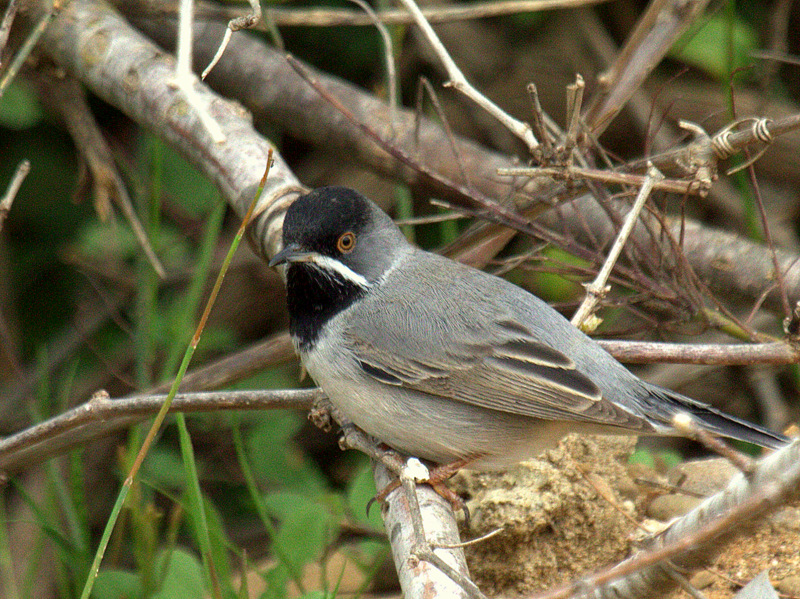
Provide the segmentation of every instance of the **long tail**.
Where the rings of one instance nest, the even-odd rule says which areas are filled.
[[[697,419],[702,427],[711,432],[725,437],[755,444],[765,448],[777,449],[788,443],[790,439],[783,435],[746,421],[726,414],[712,407],[682,395],[654,385],[647,385],[654,399],[671,404],[673,411],[670,415],[665,414],[667,420],[683,409],[688,412]]]

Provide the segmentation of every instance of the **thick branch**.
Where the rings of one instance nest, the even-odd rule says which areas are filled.
[[[270,144],[255,132],[246,114],[231,103],[213,93],[203,84],[195,84],[195,104],[204,106],[220,127],[227,141],[223,144],[214,143],[209,137],[206,129],[180,91],[171,85],[175,69],[174,59],[153,46],[151,42],[135,31],[106,5],[95,0],[75,1],[70,3],[54,20],[43,39],[43,45],[52,58],[104,99],[122,110],[141,125],[152,129],[181,152],[216,184],[225,199],[242,216],[254,195],[265,168]],[[275,161],[256,211],[251,231],[264,255],[272,255],[279,246],[283,210],[304,190],[276,151]],[[399,518],[389,536],[412,526],[410,520]],[[419,578],[418,588],[424,591],[429,573],[418,568],[414,571]],[[458,542],[456,535],[441,540],[447,543]]]
[[[418,176],[381,150],[354,125],[322,98],[290,68],[282,55],[249,35],[238,35],[233,38],[225,55],[209,78],[209,83],[225,93],[236,97],[257,114],[278,124],[297,137],[332,150],[343,149],[350,155],[381,172],[401,177],[413,184]],[[708,280],[712,289],[724,297],[733,296],[753,303],[775,282],[770,252],[765,246],[687,220],[684,236],[687,261],[704,280]],[[456,146],[474,187],[485,195],[515,206],[529,206],[538,199],[555,197],[554,184],[550,178],[539,178],[526,183],[497,176],[497,169],[517,166],[512,160],[467,140],[455,137]],[[394,142],[407,153],[453,181],[462,181],[461,168],[454,158],[448,138],[442,127],[425,119],[420,122],[418,138],[414,134],[414,116],[411,110],[399,110]],[[616,230],[608,215],[592,197],[584,196],[562,207],[560,215],[552,211],[547,213],[542,222],[581,240],[596,239],[601,246],[614,237]],[[362,122],[368,123],[387,139],[391,139],[388,105],[355,86],[306,67]],[[481,243],[500,249],[515,234],[493,224],[483,224],[473,229],[452,251],[457,252]],[[208,24],[197,29],[197,62],[204,63],[213,53],[224,26]],[[791,268],[799,257],[787,252],[779,252],[779,261],[784,267],[790,303],[800,301],[800,267]],[[142,21],[141,26],[162,43],[172,43],[173,33],[161,22]],[[650,248],[653,241],[646,227],[636,227],[631,243]],[[781,310],[776,293],[767,297],[765,308]],[[673,225],[673,236],[679,237],[680,222]],[[249,73],[243,80],[241,72]]]
[[[195,84],[197,102],[204,106],[219,125],[226,139],[224,144],[213,143],[203,124],[180,90],[171,84],[175,73],[175,60],[133,29],[103,2],[90,0],[70,2],[53,21],[42,38],[42,44],[53,59],[105,100],[119,108],[138,123],[153,130],[180,151],[215,183],[225,199],[240,216],[244,215],[264,172],[270,143],[255,131],[248,115],[227,100],[213,93],[205,85]],[[302,187],[276,150],[273,166],[257,211],[261,216],[254,221],[253,229],[264,255],[273,254],[279,242],[277,222],[263,212],[278,199],[287,206]]]
[[[111,399],[100,394],[88,402],[0,441],[0,473],[7,474],[35,465],[52,456],[142,421],[157,414],[167,395],[134,396],[122,399]],[[268,390],[225,392],[208,392],[180,394],[175,397],[170,408],[170,412],[206,412],[224,410],[306,409],[323,394],[318,389],[298,390]]]
[[[744,534],[748,534],[766,515],[800,497],[800,442],[795,442],[758,462],[755,471],[748,477],[740,472],[723,491],[707,499],[672,524],[653,544],[658,548],[682,543],[688,546],[670,560],[671,568],[683,573],[706,567],[727,544]],[[677,585],[675,577],[670,575],[670,567],[660,562],[639,569],[627,576],[601,588],[595,597],[651,597],[655,594],[664,594]],[[623,569],[639,556],[634,556],[615,569]]]

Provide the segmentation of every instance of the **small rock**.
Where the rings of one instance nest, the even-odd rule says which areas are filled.
[[[783,580],[776,581],[775,586],[776,590],[780,593],[792,596],[800,596],[800,575],[793,575],[782,579]]]
[[[684,462],[671,469],[667,475],[669,482],[689,491],[703,495],[711,495],[723,489],[738,471],[729,461],[723,458],[706,459]]]
[[[701,500],[695,497],[674,494],[676,495],[665,495],[655,498],[648,506],[646,512],[648,517],[665,522],[684,514],[697,505]]]
[[[705,589],[713,584],[716,580],[716,576],[712,573],[707,570],[702,570],[691,577],[690,582],[693,587],[699,590]]]

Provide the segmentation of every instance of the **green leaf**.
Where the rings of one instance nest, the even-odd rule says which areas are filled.
[[[279,545],[283,553],[295,567],[300,568],[310,562],[320,559],[324,550],[333,539],[336,524],[328,508],[297,493],[274,493],[265,498],[265,504],[268,510],[281,521],[275,542]]]
[[[261,599],[284,599],[287,594],[287,588],[289,580],[288,571],[284,565],[279,564],[261,575],[266,585],[266,590],[261,594]]]
[[[99,572],[91,596],[94,599],[140,599],[143,595],[143,591],[140,578],[137,574],[128,571],[111,569]]]
[[[157,569],[159,573],[159,578],[164,581],[159,591],[153,595],[151,599],[184,599],[188,597],[202,597],[206,596],[203,580],[203,567],[198,558],[184,549],[178,548],[171,551],[162,552],[157,559]]]
[[[180,453],[175,448],[162,445],[156,445],[149,453],[141,468],[142,478],[157,487],[163,489],[179,490],[184,488],[185,480]]]
[[[694,66],[719,80],[727,82],[731,72],[750,63],[750,55],[757,47],[758,37],[748,23],[737,17],[731,25],[728,15],[722,13],[713,15],[699,30],[691,30],[682,36],[669,52],[669,56]]]
[[[368,524],[378,529],[382,529],[382,520],[380,516],[380,505],[372,505],[368,517],[366,508],[370,501],[375,498],[377,492],[375,486],[371,464],[366,461],[349,483],[346,494],[347,504],[351,514],[356,520],[364,524]]]
[[[322,493],[328,488],[324,477],[312,461],[296,447],[293,438],[304,424],[304,419],[295,412],[281,410],[268,413],[259,414],[258,420],[246,433],[245,445],[249,456],[259,457],[252,465],[256,478],[277,482],[286,488],[301,490],[307,495]]]

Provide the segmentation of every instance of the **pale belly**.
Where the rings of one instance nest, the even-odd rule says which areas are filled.
[[[439,463],[447,463],[464,458],[475,458],[468,467],[472,469],[502,469],[523,460],[535,457],[544,450],[556,445],[560,438],[576,428],[575,424],[558,421],[546,421],[484,408],[451,399],[429,395],[382,383],[364,375],[356,364],[344,365],[340,359],[331,360],[322,344],[316,351],[302,357],[308,372],[342,414],[360,428],[401,453]]]

